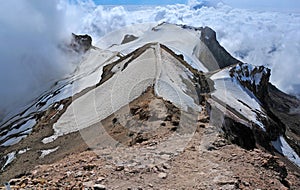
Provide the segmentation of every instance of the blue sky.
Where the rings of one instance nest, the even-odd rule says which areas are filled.
[[[165,5],[170,4],[174,4],[179,3],[183,4],[187,3],[187,0],[95,0],[93,1],[97,4],[108,5],[160,5],[164,4]]]

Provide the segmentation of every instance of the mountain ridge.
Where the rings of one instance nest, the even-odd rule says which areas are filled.
[[[249,151],[259,148],[273,155],[286,155],[279,158],[287,163],[288,170],[299,172],[299,156],[299,132],[295,124],[287,122],[290,118],[296,118],[299,113],[291,114],[280,111],[280,103],[271,103],[276,99],[286,99],[290,102],[285,108],[290,110],[297,100],[281,92],[269,83],[270,70],[262,66],[256,67],[241,62],[231,56],[217,41],[215,32],[208,27],[198,28],[163,23],[123,44],[123,37],[119,37],[121,43],[110,47],[106,50],[96,49],[89,49],[86,53],[86,57],[73,75],[69,78],[58,82],[56,88],[52,89],[35,103],[36,107],[29,107],[25,113],[25,120],[12,120],[10,125],[5,126],[6,134],[2,132],[0,143],[19,134],[9,135],[9,128],[17,124],[21,127],[28,121],[35,121],[34,126],[27,128],[32,130],[27,137],[14,145],[0,147],[2,158],[0,162],[2,169],[0,177],[7,180],[15,175],[15,171],[21,173],[27,167],[31,169],[35,166],[35,162],[40,164],[58,160],[62,158],[67,154],[71,154],[92,148],[97,141],[95,135],[115,130],[111,126],[116,127],[115,132],[110,134],[116,141],[111,141],[109,137],[103,138],[114,147],[123,142],[121,136],[113,136],[119,133],[134,141],[133,147],[156,138],[163,140],[173,142],[171,137],[167,138],[166,134],[179,135],[182,139],[178,145],[186,146],[196,132],[200,130],[204,139],[210,136],[197,127],[204,126],[205,130],[211,130],[213,135],[221,135],[226,142],[236,144]],[[168,130],[159,137],[151,137],[139,128],[135,129],[134,125],[143,126],[160,126],[159,129]],[[180,44],[175,40],[177,32],[181,32],[182,41],[187,40],[194,43],[179,51]],[[48,150],[58,148],[52,153],[40,159],[41,150]],[[20,164],[31,155],[35,160],[29,162],[27,166],[22,169]],[[168,109],[166,113],[160,112],[166,108],[155,104],[161,100]],[[287,174],[279,180],[286,186],[291,186],[286,180]],[[19,158],[9,161],[8,155],[13,152]],[[150,86],[152,90],[152,96],[148,95],[149,100],[141,98],[147,94]],[[162,35],[162,42],[148,42]],[[134,102],[142,102],[142,106],[129,107]],[[78,143],[72,144],[72,138],[77,139]],[[25,154],[18,153],[25,148],[27,150]],[[17,171],[13,167],[17,167],[21,171]],[[125,53],[132,49],[131,53]],[[131,128],[134,132],[128,132]],[[198,68],[207,68],[202,70]]]

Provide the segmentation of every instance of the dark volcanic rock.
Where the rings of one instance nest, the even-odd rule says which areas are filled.
[[[254,135],[251,129],[251,128],[248,127],[228,117],[226,117],[225,116],[224,121],[222,124],[222,128],[225,133],[225,137],[231,142],[236,144],[242,147],[242,148],[249,149],[247,150],[253,149],[256,147],[256,143]]]
[[[206,28],[202,28],[201,33],[201,38],[200,36],[201,41],[205,44],[212,54],[216,61],[218,65],[216,65],[206,64],[205,61],[202,61],[203,64],[210,70],[214,70],[221,69],[228,66],[235,64],[240,63],[240,61],[231,56],[219,43],[216,38],[216,32],[210,28],[208,27],[204,27]]]
[[[275,141],[281,135],[289,138],[285,138],[294,150],[300,155],[300,131],[299,127],[300,123],[300,101],[295,98],[280,91],[269,83],[269,79],[271,74],[271,70],[262,66],[255,66],[240,62],[229,55],[224,48],[219,45],[217,41],[215,32],[211,29],[207,27],[201,30],[201,39],[212,53],[220,68],[223,68],[230,65],[234,65],[229,72],[231,79],[239,83],[242,88],[245,88],[246,92],[253,98],[257,99],[264,113],[251,108],[251,111],[256,113],[258,122],[259,120],[263,125],[265,130],[262,130],[260,126],[250,121],[235,109],[220,100],[212,98],[208,103],[210,108],[209,112],[214,120],[210,122],[222,129],[226,138],[231,142],[236,144],[246,149],[253,149],[258,144],[271,152],[275,151],[271,144],[271,141]],[[238,100],[238,101],[248,107],[251,105],[246,105],[242,101]],[[209,68],[210,70],[218,68]],[[206,59],[213,63],[213,61]],[[226,111],[223,110],[225,107]]]
[[[125,44],[135,40],[139,38],[133,35],[126,34],[124,37],[124,38],[121,43],[121,44]]]
[[[284,134],[289,138],[285,138],[291,146],[296,151],[299,156],[300,154],[300,104],[300,100],[295,97],[292,96],[284,93],[279,90],[274,86],[272,84],[268,84],[267,93],[265,97],[264,102],[265,105],[269,110],[271,112],[283,123],[285,124],[286,129]]]
[[[270,143],[271,139],[275,140],[281,132],[279,129],[281,129],[279,125],[275,125],[274,121],[268,118],[269,119],[263,122],[266,128],[266,132],[263,131],[261,127],[254,123],[246,120],[246,118],[243,118],[235,111],[229,106],[226,107],[226,110],[220,109],[220,105],[217,100],[210,98],[207,102],[207,110],[210,115],[210,124],[217,127],[224,132],[223,134],[229,142],[236,144],[245,149],[250,150],[256,148],[257,144],[272,152],[273,152],[273,148],[272,148]]]
[[[241,84],[243,86],[252,92],[260,101],[262,105],[268,114],[268,118],[261,118],[262,122],[265,126],[270,139],[273,140],[280,135],[285,135],[289,138],[286,139],[296,152],[300,155],[300,108],[300,102],[297,98],[290,95],[284,93],[277,89],[276,87],[269,83],[269,79],[271,74],[271,70],[263,66],[255,67],[248,64],[241,63],[233,67],[230,71],[230,75],[238,80]]]
[[[271,70],[262,66],[253,66],[248,64],[242,63],[240,63],[234,67],[230,70],[230,73],[231,77],[235,77],[241,84],[252,92],[253,92],[256,97],[261,101],[264,99],[267,92],[268,87],[269,83],[269,79],[271,74]]]
[[[246,117],[240,114],[238,110],[232,108],[230,104],[225,106],[222,100],[212,98],[208,103],[210,107],[210,114],[215,114],[210,117],[215,119],[213,124],[219,127],[224,132],[224,136],[231,142],[236,144],[246,149],[252,149],[258,145],[263,147],[272,153],[275,150],[271,142],[277,140],[279,136],[283,136],[285,139],[298,155],[300,154],[300,105],[300,100],[292,96],[285,94],[269,83],[270,73],[271,75],[270,69],[260,66],[254,66],[244,63],[240,63],[230,69],[229,73],[233,81],[236,81],[243,88],[244,88],[251,98],[257,99],[263,112],[251,108],[252,112],[256,113],[258,121],[264,125],[263,129],[254,122],[249,121]],[[245,106],[250,107],[239,100],[237,100]],[[224,107],[221,110],[220,107]]]
[[[72,34],[72,40],[70,45],[72,49],[73,49],[77,52],[85,52],[91,48],[92,46],[92,40],[91,36],[87,35],[88,34],[82,35],[77,35],[73,33]]]

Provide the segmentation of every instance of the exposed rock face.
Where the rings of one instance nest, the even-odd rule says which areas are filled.
[[[300,154],[300,109],[299,104],[300,106],[300,100],[295,97],[289,95],[282,92],[276,88],[276,87],[269,83],[268,86],[267,90],[267,94],[265,97],[264,102],[267,107],[274,115],[275,116],[285,125],[286,129],[283,133],[289,138],[286,138],[289,143],[298,154],[299,156]]]
[[[270,151],[274,151],[270,143],[270,142],[275,140],[280,134],[284,134],[285,130],[285,126],[272,112],[268,111],[268,107],[263,104],[266,96],[269,82],[270,70],[262,66],[258,67],[243,63],[239,63],[229,69],[230,80],[232,80],[234,84],[238,85],[237,89],[241,88],[245,88],[249,98],[258,100],[258,106],[262,108],[262,110],[255,109],[252,105],[248,103],[241,97],[237,96],[236,103],[232,105],[229,103],[220,99],[213,99],[209,101],[213,107],[213,112],[219,113],[219,119],[217,119],[215,124],[220,126],[230,141],[248,149],[254,148],[258,144]],[[242,108],[244,107],[254,114],[254,120],[248,119],[249,114],[243,114]],[[213,102],[217,100],[218,107]],[[227,111],[222,111],[219,109],[224,109]],[[226,84],[224,89],[226,91]],[[232,88],[229,85],[228,88]]]
[[[222,123],[222,130],[224,131],[225,135],[225,136],[230,142],[238,145],[242,147],[243,148],[250,150],[255,148],[256,146],[256,141],[252,130],[250,129],[252,128],[247,127],[241,123],[228,117],[225,117],[223,122]]]
[[[298,154],[300,153],[300,138],[299,140],[300,132],[300,114],[299,105],[300,101],[296,98],[279,91],[276,87],[269,83],[269,79],[271,74],[271,70],[262,66],[253,66],[248,64],[240,63],[232,68],[230,71],[230,75],[241,83],[242,87],[243,86],[253,93],[260,101],[262,105],[268,114],[268,118],[264,118],[264,124],[267,128],[270,140],[274,140],[276,138],[281,134],[285,134],[289,142]]]
[[[122,40],[121,44],[125,44],[135,40],[139,38],[133,35],[127,35],[129,34],[125,35],[123,40]]]
[[[89,50],[92,46],[92,40],[91,36],[87,35],[88,34],[82,35],[77,35],[73,33],[72,34],[72,40],[70,45],[72,49],[76,51],[77,52],[85,52]]]
[[[241,63],[239,63],[230,70],[230,76],[236,78],[241,84],[252,92],[253,92],[256,97],[258,97],[259,100],[263,101],[267,93],[267,91],[269,83],[269,79],[271,74],[271,70],[262,66],[253,66],[249,64]]]
[[[201,29],[201,38],[200,36],[201,41],[205,44],[213,55],[218,65],[207,65],[207,66],[210,70],[214,70],[221,69],[225,67],[239,63],[240,63],[240,61],[232,57],[219,43],[216,38],[216,32],[210,28],[209,27],[205,27]],[[202,61],[201,58],[200,56],[200,60]],[[203,61],[204,63],[206,62],[204,61]]]

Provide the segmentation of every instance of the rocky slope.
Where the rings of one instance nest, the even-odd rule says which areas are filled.
[[[57,83],[47,92],[43,94],[22,113],[1,123],[0,149],[1,183],[16,177],[10,184],[25,188],[79,188],[105,185],[109,189],[176,189],[180,188],[193,189],[251,189],[255,188],[272,189],[297,189],[299,185],[299,108],[300,102],[295,98],[285,94],[269,83],[270,70],[262,66],[253,66],[233,58],[217,41],[215,32],[209,28],[195,28],[164,23],[137,31],[134,27],[111,34],[102,40],[102,44],[98,44],[102,49],[91,46],[91,39],[86,36],[77,37],[76,47],[87,53],[74,73]],[[103,50],[103,40],[110,44]]]

